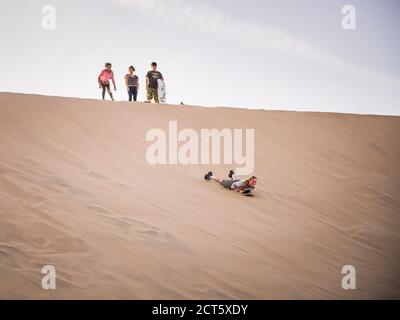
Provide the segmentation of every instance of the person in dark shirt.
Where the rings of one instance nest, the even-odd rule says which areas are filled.
[[[158,90],[158,79],[164,80],[162,74],[158,71],[157,70],[157,63],[152,61],[151,66],[152,70],[147,73],[146,78],[147,99],[147,101],[151,103],[152,99],[154,98],[155,103],[159,103]]]

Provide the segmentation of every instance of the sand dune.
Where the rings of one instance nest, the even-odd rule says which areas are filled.
[[[400,117],[395,117],[273,111],[119,103],[78,99],[2,93],[0,99],[0,298],[110,299],[335,299],[400,298],[400,144]],[[231,167],[198,165],[150,166],[144,156],[150,143],[145,141],[146,131],[152,128],[167,129],[169,120],[177,120],[180,128],[255,128],[255,173],[260,179],[254,198],[249,198],[221,189],[217,184],[205,182],[202,177],[209,167],[222,175]],[[57,290],[41,289],[41,267],[48,264],[54,265],[57,272]],[[357,290],[343,290],[341,268],[349,263],[357,269]]]

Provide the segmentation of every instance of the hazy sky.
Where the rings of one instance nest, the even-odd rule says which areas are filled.
[[[1,60],[0,91],[6,91],[92,98],[101,97],[96,80],[106,61],[112,61],[117,81],[116,100],[127,100],[123,79],[129,65],[135,65],[142,84],[138,100],[145,100],[144,78],[151,61],[157,61],[166,81],[168,102],[212,106],[229,106],[255,108],[387,114],[400,115],[400,45],[399,41],[400,13],[400,0],[253,0],[241,1],[223,0],[52,0],[2,0],[0,15]],[[342,29],[342,8],[346,4],[356,8],[356,30]],[[46,5],[53,5],[56,11],[56,29],[42,29],[42,8]]]

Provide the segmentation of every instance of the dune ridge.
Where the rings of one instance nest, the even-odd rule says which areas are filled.
[[[195,107],[116,102],[5,93],[0,93],[0,299],[356,299],[400,299],[400,228],[400,117]],[[167,129],[169,120],[177,120],[180,128],[255,128],[255,173],[260,179],[254,198],[246,198],[203,180],[202,176],[209,168],[223,176],[232,166],[190,165],[150,166],[144,156],[150,143],[145,140],[146,131],[152,128]],[[57,273],[57,290],[41,289],[41,267],[48,264],[54,265]],[[341,268],[349,263],[357,269],[357,290],[343,290]]]

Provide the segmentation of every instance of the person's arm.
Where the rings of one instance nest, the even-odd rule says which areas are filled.
[[[139,77],[137,77],[137,91],[139,91]]]
[[[103,73],[103,71],[99,74],[98,78],[98,82],[100,89],[101,87],[101,77]]]
[[[149,79],[150,78],[146,77],[146,90],[148,90],[149,84]]]
[[[114,77],[114,73],[112,73],[112,82],[114,87],[114,91],[116,91],[117,90]]]
[[[129,91],[128,80],[128,76],[126,74],[125,78],[125,82],[128,93]]]

